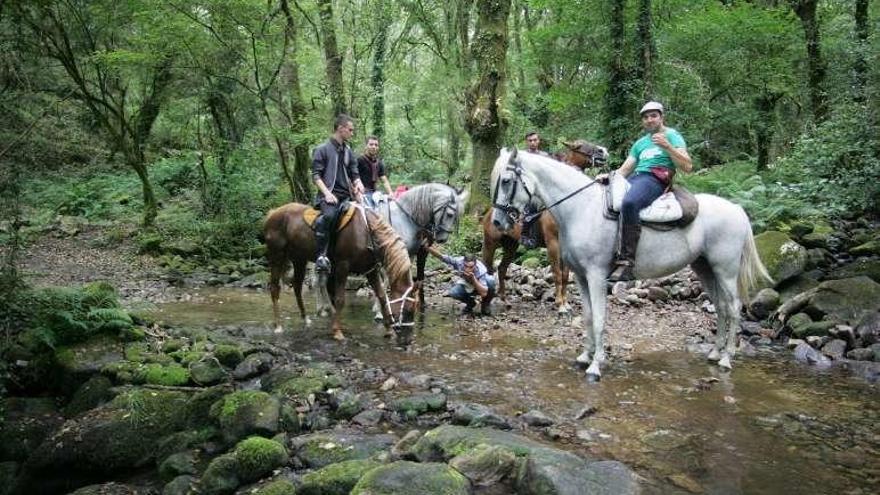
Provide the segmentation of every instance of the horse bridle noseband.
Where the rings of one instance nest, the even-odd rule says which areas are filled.
[[[506,204],[501,204],[497,201],[500,190],[501,182],[501,175],[499,174],[496,184],[493,200],[493,207],[498,209],[507,214],[511,221],[515,224],[521,217],[526,224],[544,212],[558,205],[576,195],[582,191],[597,183],[595,179],[590,181],[589,183],[573,191],[551,205],[540,208],[536,211],[528,214],[523,217],[522,212],[516,207],[511,204],[516,194],[518,185],[521,185],[528,196],[527,204],[532,202],[534,195],[529,189],[523,177],[523,169],[519,159],[515,157],[506,165],[505,170],[513,172],[516,180],[507,198]]]
[[[410,284],[409,286],[399,298],[391,300],[386,297],[386,307],[389,315],[392,321],[391,323],[393,328],[410,327],[415,326],[415,321],[403,322],[403,314],[405,306],[405,302],[409,301],[415,303],[418,301],[413,297],[409,297],[409,294],[414,290],[414,284]],[[399,302],[401,303],[399,314],[396,321],[391,305]]]
[[[437,214],[451,209],[457,214],[457,199],[454,193],[450,193],[450,197],[443,205],[439,206],[432,210],[431,217],[427,224],[422,225],[413,217],[411,213],[398,202],[398,208],[417,226],[419,234],[426,234],[432,239],[436,238],[437,233],[442,232],[449,234],[453,234],[456,229],[451,230],[446,228],[442,225],[442,217],[438,226],[437,218]]]

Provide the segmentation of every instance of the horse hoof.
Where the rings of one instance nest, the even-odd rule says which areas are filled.
[[[601,379],[601,375],[597,374],[589,373],[590,372],[586,373],[586,378],[588,383],[598,383]]]
[[[719,366],[722,370],[727,371],[731,371],[732,369],[732,363],[730,357],[727,355],[723,355],[725,356],[722,356],[718,363]]]
[[[277,326],[276,328],[275,326],[274,332],[275,334],[279,334],[283,333],[283,329],[281,326]]]
[[[346,337],[340,332],[336,332],[338,333],[334,333],[333,337],[336,341],[340,342],[344,342],[346,339]]]
[[[307,317],[304,320],[304,325],[306,328],[310,328],[312,326],[312,322],[311,318]]]
[[[375,313],[373,317],[373,318],[375,322],[379,322],[383,321],[384,318],[382,314],[380,313]]]
[[[575,366],[579,367],[584,368],[588,367],[591,363],[591,356],[588,352],[584,352],[578,356],[575,360]]]

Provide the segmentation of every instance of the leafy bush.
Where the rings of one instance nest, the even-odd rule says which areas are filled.
[[[25,344],[31,346],[46,346],[51,347],[83,341],[93,335],[104,332],[118,332],[129,328],[134,324],[128,313],[119,306],[115,289],[109,283],[97,282],[78,288],[49,288],[30,291],[24,297],[27,301],[27,306],[33,309],[30,314],[24,316],[28,331]]]

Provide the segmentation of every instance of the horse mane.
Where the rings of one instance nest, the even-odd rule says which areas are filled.
[[[411,276],[411,262],[406,248],[399,236],[392,228],[389,224],[382,220],[380,216],[375,212],[371,210],[366,210],[366,219],[374,241],[382,255],[384,267],[389,276],[389,280],[399,280],[402,278]]]
[[[422,225],[427,225],[433,221],[434,207],[434,202],[433,197],[439,188],[448,189],[448,193],[455,197],[455,190],[450,186],[434,183],[430,183],[417,186],[409,190],[397,200],[405,209],[415,222]]]

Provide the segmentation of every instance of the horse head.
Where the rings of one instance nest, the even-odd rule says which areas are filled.
[[[523,166],[523,161],[528,159],[529,154],[520,156],[515,147],[512,152],[502,149],[493,169],[492,176],[494,180],[493,193],[493,203],[492,224],[502,232],[510,232],[519,220],[524,210],[528,204],[533,203],[535,199],[530,186],[531,179]]]

